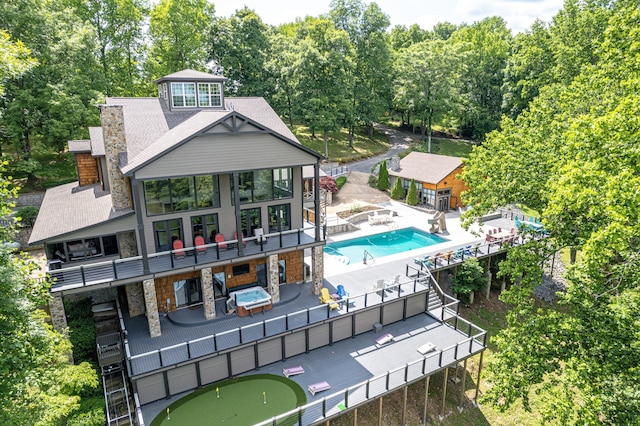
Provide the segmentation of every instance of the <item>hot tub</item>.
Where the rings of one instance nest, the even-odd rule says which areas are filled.
[[[271,297],[265,289],[259,286],[249,288],[232,292],[228,295],[234,300],[237,307],[238,316],[246,316],[255,312],[260,312],[264,310],[270,310],[272,307]]]

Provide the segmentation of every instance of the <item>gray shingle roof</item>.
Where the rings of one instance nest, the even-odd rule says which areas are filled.
[[[48,189],[43,200],[40,210],[29,239],[29,244],[37,243],[107,221],[133,213],[131,209],[119,211],[113,211],[111,197],[109,193],[101,189],[99,184],[89,186],[79,187],[78,182],[71,183]]]
[[[154,81],[156,84],[163,81],[176,81],[189,80],[193,81],[204,80],[224,81],[228,80],[226,77],[209,73],[203,72],[198,71],[190,69],[186,69],[162,77]]]
[[[91,150],[91,142],[88,140],[70,140],[72,141],[68,141],[68,144],[69,152],[90,152]]]
[[[103,134],[102,127],[90,127],[89,132],[91,144],[91,152],[94,157],[104,156],[105,152]]]
[[[400,170],[395,170],[389,169],[390,176],[398,176],[407,179],[415,179],[416,181],[430,183],[434,184],[438,183],[462,164],[461,158],[434,154],[423,153],[414,151],[400,160]]]
[[[170,130],[167,123],[158,98],[107,98],[106,103],[109,105],[122,105],[125,123],[125,128],[127,143],[128,157],[130,161]]]
[[[233,109],[244,116],[289,139],[298,143],[300,143],[295,136],[287,126],[267,102],[264,98],[240,98],[226,98],[227,109]]]

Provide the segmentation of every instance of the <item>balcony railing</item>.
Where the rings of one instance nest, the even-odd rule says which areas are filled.
[[[228,240],[196,247],[186,247],[182,249],[148,254],[148,271],[144,271],[144,264],[142,256],[138,256],[74,266],[48,271],[48,275],[55,280],[51,288],[52,292],[74,289],[117,281],[134,281],[139,278],[173,270],[192,267],[198,265],[213,264],[219,261],[234,259],[240,257],[240,245],[242,245],[242,256],[254,256],[262,253],[315,243],[315,227],[309,227],[280,232],[267,234],[262,237],[244,237],[242,243],[238,240]]]

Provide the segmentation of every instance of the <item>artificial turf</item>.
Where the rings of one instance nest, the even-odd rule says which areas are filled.
[[[295,382],[286,378],[269,374],[260,374],[230,379],[225,381],[213,384],[187,395],[169,406],[169,412],[165,411],[159,414],[152,422],[151,426],[185,425],[189,426],[210,425],[217,425],[222,424],[227,426],[255,424],[291,410],[306,403],[306,396],[304,390]]]

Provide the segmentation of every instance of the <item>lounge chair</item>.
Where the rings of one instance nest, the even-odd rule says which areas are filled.
[[[421,269],[425,267],[428,269],[429,268],[433,268],[434,264],[433,263],[430,259],[430,255],[427,255],[422,258],[415,258],[413,259],[414,263],[421,265]]]
[[[456,249],[453,254],[453,258],[456,259],[463,259],[464,255],[465,255],[464,248],[461,247],[461,248]]]
[[[330,306],[330,310],[339,309],[339,305],[335,300],[329,293],[328,289],[326,288],[322,288],[320,298],[319,296],[320,303],[327,304]]]
[[[345,290],[343,285],[338,285],[336,294],[338,295],[339,299],[342,299],[349,296],[349,293]]]
[[[194,244],[196,248],[197,253],[200,254],[206,254],[207,250],[205,246],[205,241],[203,237],[199,235],[194,238]]]
[[[223,234],[219,233],[218,232],[215,236],[215,241],[220,249],[227,249],[228,247],[225,241],[225,238]]]
[[[301,366],[293,366],[295,367],[284,368],[283,371],[283,375],[287,378],[291,376],[305,373],[305,369]]]
[[[380,279],[374,284],[373,289],[374,292],[384,291],[385,289],[385,281],[384,279]]]
[[[184,246],[183,242],[179,239],[175,239],[172,244],[174,252],[174,256],[176,259],[185,257]]]
[[[468,245],[464,247],[463,252],[465,256],[473,256],[475,255],[473,251],[472,250],[472,246],[470,245]]]
[[[324,381],[313,384],[308,385],[308,391],[313,395],[314,395],[318,392],[323,391],[330,389],[330,385],[325,381]]]

